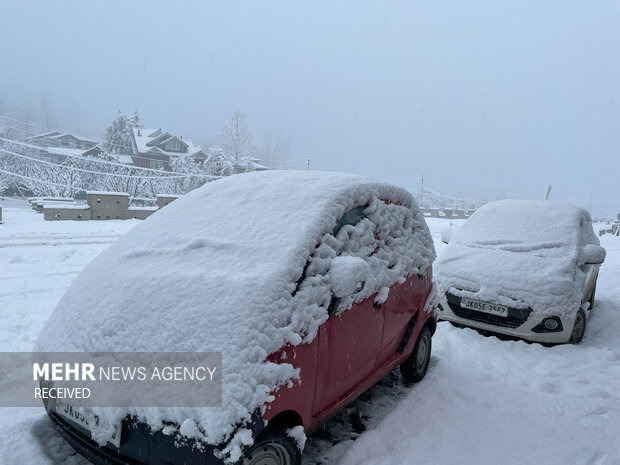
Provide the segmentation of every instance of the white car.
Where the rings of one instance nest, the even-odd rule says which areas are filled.
[[[490,203],[476,211],[454,235],[442,233],[442,240],[449,244],[436,261],[436,279],[446,298],[441,307],[440,318],[461,325],[541,343],[579,343],[585,332],[587,319],[594,302],[597,276],[606,254],[593,230],[590,213],[569,203],[522,200],[504,200]]]

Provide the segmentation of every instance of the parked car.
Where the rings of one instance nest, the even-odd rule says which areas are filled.
[[[600,265],[604,261],[605,252],[592,228],[591,218],[588,212],[569,203],[545,201],[505,200],[489,203],[475,212],[454,234],[442,234],[442,241],[449,243],[436,262],[436,279],[447,300],[441,305],[440,318],[456,324],[542,343],[579,343],[584,335],[588,316],[594,305],[596,282]]]
[[[427,371],[436,324],[432,269],[435,253],[429,230],[409,191],[349,174],[274,171],[237,175],[212,182],[165,207],[129,232],[94,260],[75,281],[59,303],[38,340],[38,351],[129,351],[222,352],[223,368],[222,408],[182,409],[142,409],[128,406],[118,446],[48,405],[48,415],[74,449],[96,464],[197,464],[228,463],[289,465],[300,464],[304,433],[314,428],[398,366],[406,380],[420,381]],[[192,437],[178,440],[190,422]]]

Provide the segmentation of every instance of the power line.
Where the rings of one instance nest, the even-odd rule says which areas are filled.
[[[113,166],[117,166],[129,170],[147,171],[150,172],[162,173],[161,177],[174,178],[185,178],[189,175],[176,175],[172,174],[168,175],[165,171],[158,170],[131,165],[88,157],[82,155],[66,153],[50,153],[53,155],[57,155],[81,159],[90,162],[98,163]],[[0,137],[0,141],[2,141],[32,149],[41,149],[41,147]],[[189,176],[200,177],[218,179],[218,176],[197,174]]]
[[[37,136],[52,132],[57,132],[60,134],[67,134],[72,135],[71,133],[64,131],[55,131],[45,127],[45,133],[29,131],[21,128],[0,123],[0,126],[22,132],[22,133],[33,136]],[[137,158],[147,160],[154,160],[151,158],[134,155],[133,153],[136,148],[131,145],[114,144],[114,147],[128,149],[132,151],[129,153],[119,154],[124,155],[132,156],[132,158]],[[6,118],[17,123],[36,127],[40,126],[33,125],[0,115],[0,118]],[[172,157],[179,156],[177,157],[188,156],[182,153],[177,154],[175,153],[166,152],[161,154]],[[89,139],[82,139],[92,142],[97,142],[97,141]],[[105,145],[104,141],[96,144],[99,145]],[[196,147],[200,147],[200,152],[203,149],[199,146],[193,146]],[[81,137],[73,136],[79,139]],[[194,154],[198,152],[197,150]]]
[[[70,187],[66,184],[62,184],[30,177],[0,169],[0,173],[24,179],[30,180],[35,182],[40,183],[57,186],[60,187],[65,188]]]
[[[290,164],[297,163],[307,163],[307,158],[295,158],[293,159],[287,159],[270,161],[266,161],[262,164],[278,164],[286,162]],[[115,147],[130,149],[132,153],[120,154],[121,155],[130,156],[135,159],[141,159],[150,161],[154,159],[132,154],[135,148],[130,145],[119,145],[115,144]],[[10,128],[28,135],[36,136],[43,134],[39,132],[29,131],[25,129],[1,123],[0,121],[0,127]],[[0,115],[0,118],[5,118],[16,123],[23,124],[37,128],[43,129],[47,132],[54,132],[54,130],[41,126],[35,125],[4,116]],[[171,154],[166,153],[164,154],[173,157],[178,156],[182,158],[183,154]],[[70,134],[69,132],[55,131],[61,134]],[[42,146],[36,146],[40,148],[45,148]],[[104,145],[102,142],[97,145]],[[199,145],[194,147],[200,147]]]
[[[62,184],[43,180],[15,173],[0,169],[0,173],[32,181],[37,183],[41,183],[55,186],[65,188],[70,187],[66,184]],[[131,197],[130,195],[129,199],[132,200],[149,201],[153,202],[157,200],[156,198],[138,197]],[[15,200],[9,197],[4,197],[4,200]]]
[[[93,174],[131,179],[139,179],[143,180],[150,179],[156,179],[160,180],[197,177],[209,177],[206,175],[173,175],[151,176],[139,176],[116,173],[109,173],[84,169],[76,167],[54,163],[20,154],[2,149],[0,149],[0,152],[13,156],[56,167],[65,169]]]
[[[116,155],[130,156],[134,159],[140,159],[150,161],[155,160],[152,158],[150,158],[133,154],[133,146],[119,145],[115,145],[116,147],[127,148],[131,149],[132,153],[118,154]],[[12,126],[7,125],[0,123],[0,127],[10,128],[23,133],[27,135],[42,135],[38,132],[33,132],[25,130]],[[48,148],[57,148],[49,145],[49,147],[31,144],[33,148],[44,150]],[[162,154],[172,157],[179,157],[188,156],[180,153],[177,155],[170,155],[167,153]],[[97,144],[97,146],[102,145],[106,145],[104,144]],[[61,149],[64,147],[57,147]],[[76,150],[82,150],[80,149],[73,149]],[[68,132],[63,134],[69,134]],[[66,149],[70,149],[67,146]],[[84,149],[85,151],[90,149]]]
[[[6,119],[12,121],[16,123],[22,124],[36,128],[40,129],[44,129],[45,131],[50,132],[50,129],[46,127],[41,126],[26,122],[15,119],[2,115],[0,115],[0,118]]]

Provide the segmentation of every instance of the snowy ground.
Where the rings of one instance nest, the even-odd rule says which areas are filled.
[[[583,342],[577,346],[559,346],[550,348],[522,342],[504,341],[441,323],[433,340],[434,348],[428,375],[421,384],[406,386],[395,371],[310,437],[305,450],[305,464],[373,465],[392,464],[568,464],[620,464],[620,285],[620,238],[608,236],[600,238],[609,255],[601,270],[597,290],[597,302]],[[118,237],[135,225],[138,221],[72,222],[46,222],[23,203],[5,201],[0,233],[0,351],[28,351],[61,295],[84,266]],[[63,465],[86,465],[56,434],[41,409],[0,409],[0,464]],[[439,240],[440,231],[449,222],[431,218],[429,222],[439,254],[444,246]]]

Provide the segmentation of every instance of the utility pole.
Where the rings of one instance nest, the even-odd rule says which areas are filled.
[[[421,178],[421,195],[420,204],[424,203],[423,202],[424,192],[424,180],[423,171],[422,169]]]
[[[552,188],[552,186],[550,185],[548,185],[545,195],[544,200],[547,201],[551,192]]]

